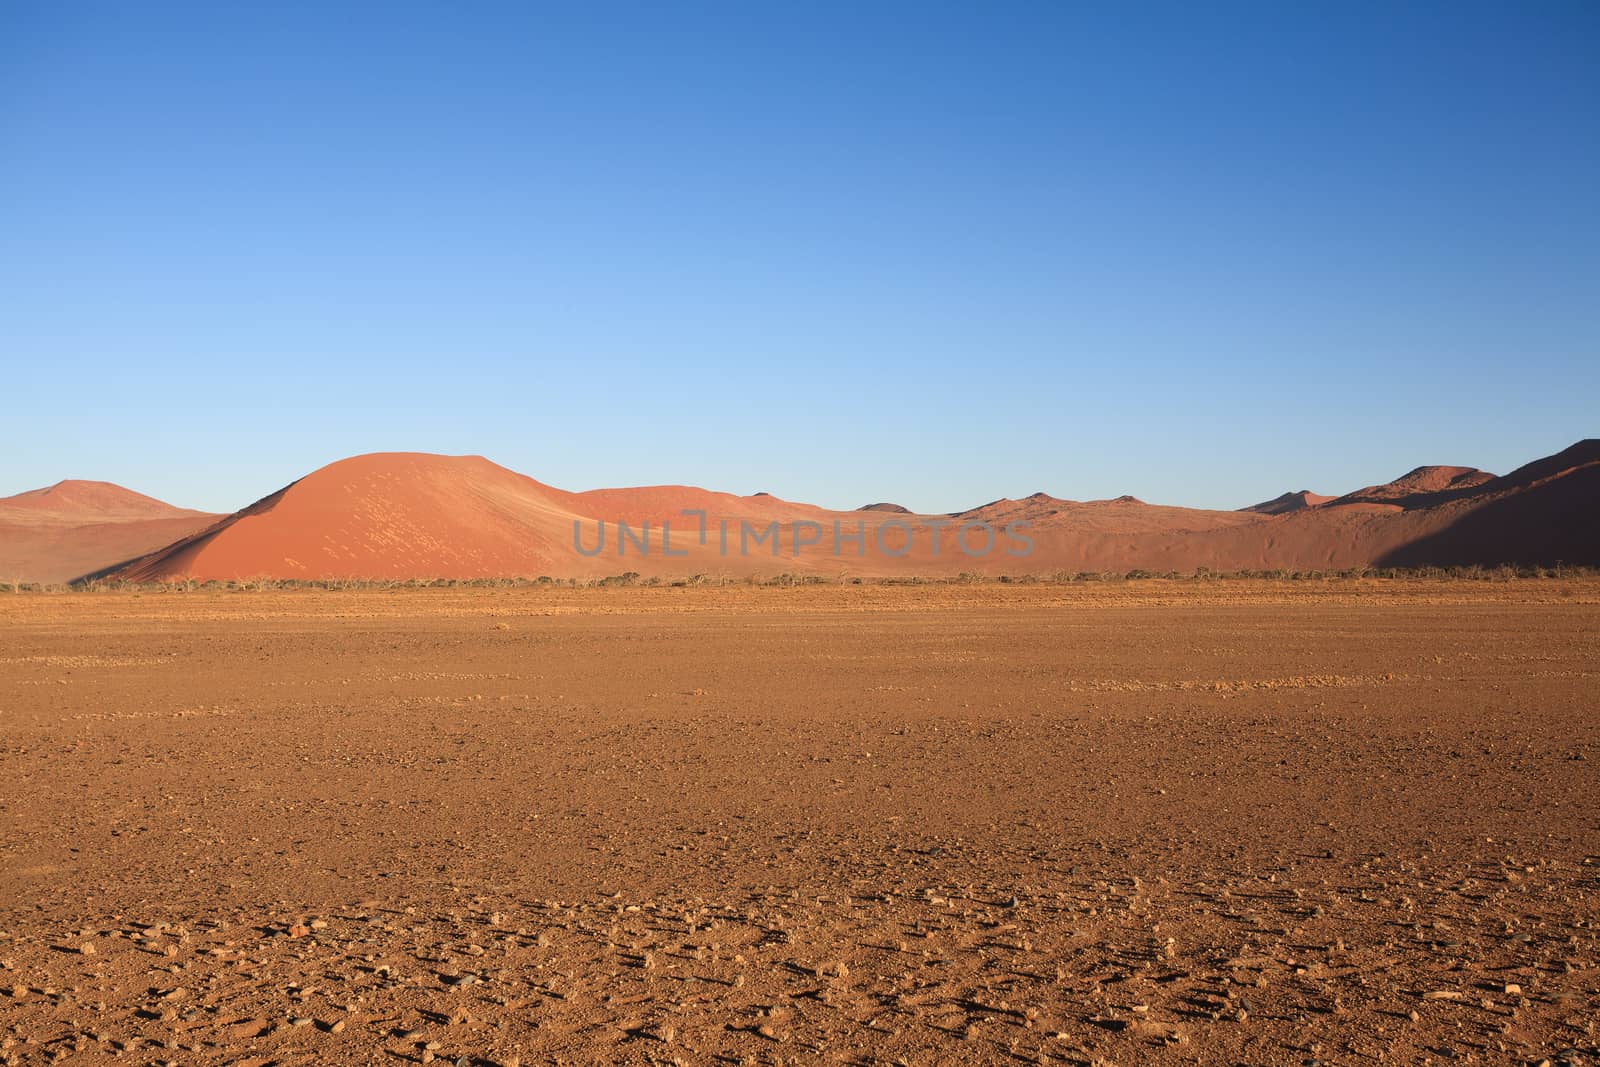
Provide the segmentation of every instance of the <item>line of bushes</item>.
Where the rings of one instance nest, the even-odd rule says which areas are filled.
[[[1049,574],[992,575],[964,572],[954,576],[899,576],[869,577],[786,572],[775,575],[737,577],[701,574],[678,578],[646,577],[635,571],[598,578],[561,578],[547,577],[370,579],[358,578],[300,579],[255,578],[231,580],[178,579],[150,584],[106,579],[92,579],[72,583],[0,582],[0,591],[16,593],[46,593],[127,591],[177,593],[209,591],[340,590],[374,591],[441,588],[514,589],[518,588],[671,587],[746,585],[773,587],[838,584],[891,586],[969,584],[1063,584],[1157,580],[1188,582],[1255,580],[1285,581],[1416,580],[1498,581],[1558,579],[1589,579],[1600,577],[1600,567],[1563,565],[1507,565],[1493,566],[1366,567],[1319,570],[1278,569],[1222,571],[1200,568],[1193,572],[1134,570],[1124,571],[1057,571]]]

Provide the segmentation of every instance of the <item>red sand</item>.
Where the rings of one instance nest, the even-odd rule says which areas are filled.
[[[219,516],[177,507],[110,483],[97,481],[67,480],[48,487],[0,499],[0,581],[66,582],[91,571],[133,559],[186,536],[216,520]]]
[[[1335,499],[1334,497],[1316,494],[1307,489],[1285,493],[1271,500],[1256,504],[1240,510],[1270,515],[1285,514],[1319,506]]]
[[[109,482],[81,480],[65,480],[47,488],[26,491],[0,500],[0,519],[12,524],[43,523],[83,524],[97,522],[134,521],[204,515],[205,513],[176,507]]]
[[[1593,692],[1600,581],[1531,582],[1147,582],[592,589],[439,589],[0,597],[0,805],[5,829],[0,876],[0,1061],[13,1067],[351,1065],[828,1064],[1341,1067],[1592,1065],[1600,956],[1600,728]]]
[[[1054,574],[1060,571],[1326,569],[1395,564],[1599,563],[1600,442],[1588,441],[1501,478],[1468,468],[1423,467],[1393,482],[1331,500],[1303,493],[1304,505],[1279,511],[1214,511],[1150,505],[1129,497],[1083,503],[1037,494],[1020,501],[1000,500],[953,517],[831,511],[762,494],[744,498],[681,485],[566,493],[481,458],[407,453],[370,454],[333,463],[197,535],[113,572],[127,579],[596,577],[632,571],[645,575],[767,575],[789,572],[831,577],[854,575]],[[988,554],[967,554],[955,541],[962,522],[991,524],[996,540]],[[618,554],[617,522],[651,525],[648,554],[631,542]],[[739,553],[741,521],[758,531],[779,522],[779,552],[767,540]],[[574,548],[574,522],[586,548],[593,548],[598,521],[606,523],[607,541],[600,555],[586,557]],[[846,541],[836,555],[831,540],[835,521],[847,536],[864,524],[865,553]],[[711,522],[703,545],[695,520],[679,515],[682,509],[703,509]],[[662,522],[671,522],[673,557],[662,555]],[[969,549],[981,550],[987,537],[975,528],[966,537]],[[727,554],[720,550],[719,519],[730,523]],[[796,530],[821,542],[793,551]],[[1031,554],[1009,554],[1022,548],[1023,535],[1033,541]],[[933,534],[940,523],[940,552],[933,552]],[[898,555],[909,528],[911,548]]]
[[[1436,494],[1455,493],[1463,494],[1493,480],[1495,475],[1473,468],[1450,466],[1425,466],[1416,468],[1396,480],[1380,485],[1370,486],[1338,498],[1337,503],[1393,503],[1405,506],[1426,506]]]

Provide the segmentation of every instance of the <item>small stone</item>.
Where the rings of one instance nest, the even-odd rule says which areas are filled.
[[[291,1027],[301,1028],[312,1025],[313,1021],[310,1017],[294,1017],[289,1020]]]
[[[1522,991],[1521,985],[1514,983],[1507,983],[1504,987],[1504,993],[1508,995],[1520,995]]]

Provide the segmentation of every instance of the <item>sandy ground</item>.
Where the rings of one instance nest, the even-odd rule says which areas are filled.
[[[1276,584],[1232,582],[1086,585],[18,595],[0,597],[0,1059],[7,1063],[729,1063],[1594,1063],[1600,1037],[1600,585],[1573,582]]]

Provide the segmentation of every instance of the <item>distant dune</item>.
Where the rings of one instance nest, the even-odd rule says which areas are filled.
[[[886,512],[900,514],[911,514],[910,509],[898,504],[886,502],[880,502],[862,506],[856,510],[861,511]]]
[[[133,559],[181,539],[216,520],[220,516],[176,507],[111,483],[98,481],[65,480],[47,488],[32,490],[0,499],[0,581],[65,582],[86,573]]]
[[[1319,506],[1336,498],[1320,495],[1304,489],[1285,493],[1271,500],[1256,504],[1240,510],[1269,515],[1279,515]]]
[[[824,577],[1129,571],[1332,569],[1375,565],[1600,563],[1600,442],[1588,440],[1501,477],[1466,467],[1421,466],[1398,479],[1332,498],[1300,490],[1236,512],[1152,505],[1132,496],[1081,502],[1038,493],[946,515],[916,515],[890,503],[840,513],[762,493],[742,497],[679,484],[570,493],[477,457],[384,452],[334,462],[228,517],[185,512],[103,483],[69,483],[0,501],[0,540],[5,558],[23,578],[56,580],[89,573],[125,579],[600,577],[628,572],[666,577],[810,574]]]
[[[1340,504],[1362,503],[1391,505],[1407,508],[1425,507],[1445,500],[1469,495],[1495,478],[1492,474],[1472,468],[1445,466],[1426,466],[1417,468],[1389,483],[1367,487],[1337,498],[1334,502]]]

